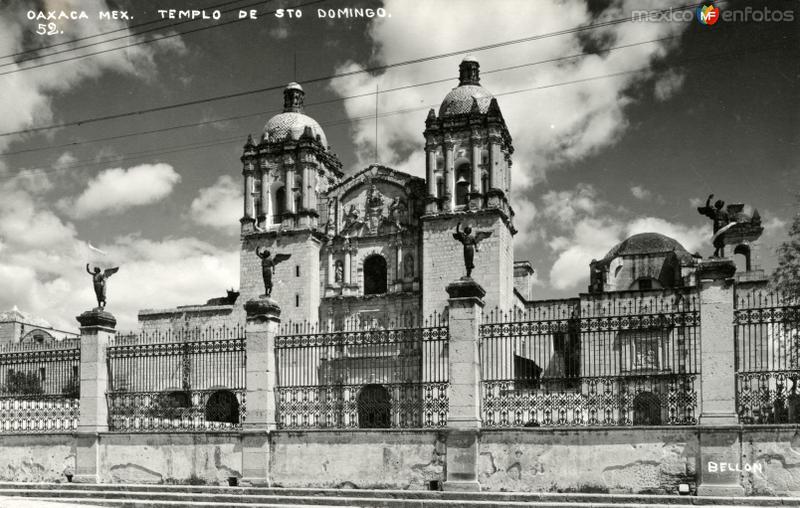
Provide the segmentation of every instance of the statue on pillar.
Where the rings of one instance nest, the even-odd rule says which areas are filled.
[[[469,278],[474,267],[474,253],[479,250],[478,246],[481,241],[491,236],[492,232],[477,232],[472,236],[472,229],[468,226],[464,228],[463,232],[460,230],[461,222],[459,222],[456,227],[456,231],[453,235],[454,238],[463,244],[463,248],[465,267],[467,272],[466,276]]]
[[[290,258],[292,254],[277,254],[273,257],[269,251],[262,247],[257,247],[255,254],[261,259],[262,265],[262,273],[265,290],[265,296],[270,298],[273,287],[272,279],[274,272],[275,266],[281,262]]]
[[[700,214],[709,217],[713,222],[713,243],[715,250],[712,257],[718,258],[724,256],[724,242],[721,233],[724,232],[725,228],[732,224],[731,219],[727,211],[723,209],[725,203],[721,200],[717,200],[712,208],[711,201],[715,195],[710,194],[707,199],[705,206],[696,208]]]
[[[86,271],[92,276],[94,289],[99,309],[104,309],[106,305],[106,293],[107,279],[118,271],[120,267],[114,267],[101,271],[101,268],[96,266],[93,270],[90,270],[90,266],[88,262],[86,266]]]

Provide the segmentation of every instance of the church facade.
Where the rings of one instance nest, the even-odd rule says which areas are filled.
[[[249,136],[241,158],[245,204],[241,221],[240,290],[206,304],[140,312],[139,319],[145,329],[244,322],[243,303],[264,294],[261,262],[256,250],[291,256],[274,267],[272,298],[281,306],[283,322],[318,323],[329,329],[351,326],[360,328],[420,325],[427,317],[444,315],[447,305],[446,285],[465,274],[461,244],[452,237],[457,225],[492,234],[481,243],[472,277],[486,289],[486,306],[507,309],[526,304],[533,272],[530,263],[513,261],[514,212],[510,198],[513,144],[497,100],[480,83],[479,62],[467,56],[459,66],[459,85],[446,95],[438,111],[431,109],[425,119],[421,149],[425,149],[426,171],[424,179],[377,163],[347,176],[318,122],[303,112],[305,94],[301,86],[293,82],[284,89],[284,111],[269,120],[258,142]]]

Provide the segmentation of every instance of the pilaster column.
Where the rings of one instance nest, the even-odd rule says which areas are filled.
[[[253,187],[254,178],[252,164],[248,163],[245,168],[244,191],[244,219],[254,219]]]
[[[503,155],[501,151],[498,137],[494,136],[489,138],[489,185],[490,189],[501,189],[502,183],[501,181],[503,169],[502,165],[503,161]]]
[[[734,274],[737,268],[731,259],[711,258],[700,262],[696,273],[700,284],[700,360],[701,370],[700,393],[699,441],[700,447],[698,470],[699,474],[698,495],[726,496],[735,495],[744,496],[744,490],[740,483],[739,472],[727,466],[741,463],[741,446],[735,400],[734,308]]]
[[[349,285],[351,282],[351,252],[348,246],[345,251],[344,270],[344,285]]]
[[[435,178],[436,160],[436,150],[434,145],[428,144],[426,147],[426,180],[428,192],[428,196],[436,196],[436,182]]]
[[[248,300],[245,305],[246,317],[246,386],[247,416],[242,429],[242,483],[246,485],[269,485],[269,444],[268,433],[276,428],[276,404],[275,393],[276,381],[275,338],[280,320],[280,308],[274,300],[267,298]]]
[[[481,142],[479,137],[474,136],[470,138],[471,146],[471,154],[472,170],[471,185],[469,199],[469,205],[470,209],[478,209],[482,207],[482,194],[481,190],[482,180],[481,176],[482,150]]]
[[[76,461],[76,471],[72,481],[79,483],[100,483],[100,433],[108,431],[108,408],[106,398],[108,387],[108,369],[106,355],[106,348],[115,334],[116,320],[113,315],[99,308],[83,313],[76,318],[80,324],[80,412],[77,432]]]
[[[271,221],[270,215],[271,207],[270,184],[270,169],[265,163],[261,169],[261,208],[259,215],[259,219],[263,218],[265,228]]]
[[[335,273],[334,264],[333,253],[330,243],[328,247],[327,274],[328,272],[327,283],[329,285],[333,285],[335,281]]]
[[[403,278],[403,266],[402,268],[403,260],[403,255],[402,244],[398,241],[396,245],[396,263],[395,280],[400,282]]]
[[[286,187],[285,198],[286,199],[285,206],[286,213],[296,213],[294,195],[295,197],[295,170],[293,162],[289,161],[285,163],[286,170],[285,183]]]
[[[447,476],[443,486],[444,490],[473,491],[481,491],[478,479],[478,433],[481,425],[480,410],[479,328],[482,318],[485,290],[471,278],[464,277],[448,285],[446,289],[449,295],[448,305],[450,342],[448,359],[450,378],[448,388],[449,410],[447,424]]]
[[[311,183],[310,170],[309,166],[304,160],[302,163],[302,170],[301,177],[302,175],[301,201],[303,210],[308,210],[310,207],[309,196],[311,187]]]
[[[454,143],[448,140],[445,144],[444,162],[445,178],[445,210],[453,210],[455,205],[454,203],[455,197],[455,182],[454,159]]]

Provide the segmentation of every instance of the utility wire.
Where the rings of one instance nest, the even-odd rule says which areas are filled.
[[[94,38],[142,27],[162,22],[168,20],[162,19],[155,19],[148,21],[124,26],[117,29],[76,38],[61,42],[43,46],[34,49],[26,50],[2,56],[0,56],[0,59],[11,58],[28,54],[37,54],[35,57],[23,59],[12,63],[19,63],[49,56],[58,53],[54,52],[43,55],[38,54],[41,51]],[[245,0],[231,0],[220,4],[210,5],[202,8],[203,10],[216,9],[224,6],[241,2]],[[193,18],[187,20],[174,22],[158,28],[170,28],[195,21]],[[227,13],[233,10],[246,8],[252,5],[241,6],[234,9],[223,11]],[[139,35],[139,33],[132,33],[124,37],[131,37]],[[110,42],[118,39],[108,39],[99,43]],[[80,49],[88,46],[82,46],[79,48],[70,48],[70,50]],[[10,64],[2,64],[1,67]]]
[[[242,136],[238,136],[210,142],[206,141],[174,146],[165,149],[157,149],[138,152],[132,152],[117,160],[96,162],[78,161],[74,163],[50,170],[40,170],[46,174],[58,172],[68,169],[79,169],[100,165],[110,165],[125,161],[148,157],[158,154],[168,154],[229,144],[237,141],[241,142]],[[566,81],[518,89],[494,94],[495,97],[507,96],[539,90],[543,90],[632,74],[651,71],[651,67],[641,67],[634,69]],[[780,45],[766,45],[754,48],[745,48],[735,51],[712,53],[704,53],[698,56],[688,58],[676,63],[681,64],[691,64],[699,61],[706,65],[720,63],[722,58],[761,52],[780,47]],[[428,105],[405,108],[385,112],[380,114],[380,118],[435,108],[438,104],[428,104]],[[359,117],[343,119],[320,123],[321,126],[343,125],[353,122],[374,120],[374,113]],[[0,179],[8,180],[16,175],[9,175]]]
[[[275,109],[248,114],[218,118],[154,129],[86,140],[76,141],[55,145],[11,151],[0,154],[0,156],[7,156],[76,146],[100,142],[117,140],[135,136],[165,132],[215,123],[236,120],[258,116],[280,113],[281,109]],[[599,50],[558,57],[482,71],[481,75],[491,74],[538,65],[574,59],[622,49],[674,39],[681,36],[677,35],[610,47]],[[382,94],[453,81],[453,77],[446,78],[383,89],[378,92]],[[375,91],[359,94],[334,98],[305,104],[307,108],[360,98],[375,96]]]
[[[306,84],[326,81],[359,74],[383,71],[392,68],[409,65],[475,52],[544,39],[557,36],[599,28],[630,21],[632,15],[623,18],[566,29],[512,40],[418,58],[404,61],[302,80]],[[198,99],[134,111],[125,112],[86,119],[0,133],[0,136],[5,136],[38,132],[71,126],[77,126],[91,123],[164,111],[177,108],[250,95],[284,88],[285,84],[265,87]],[[689,6],[652,11],[656,13],[688,9],[703,4],[694,4]]]
[[[226,21],[221,21],[215,24],[202,26],[195,28],[151,38],[116,47],[69,57],[5,71],[0,73],[0,76],[7,75],[57,64],[85,58],[140,45],[147,44],[206,30],[218,28],[243,21],[248,18],[236,18]],[[124,35],[116,38],[58,51],[43,56],[43,58],[53,55],[108,43],[113,41],[129,37],[132,35]],[[320,3],[328,0],[313,0],[311,1],[297,5],[295,8],[303,7]],[[167,27],[156,27],[151,29],[141,31],[136,34],[137,36],[142,34],[160,30]],[[232,9],[233,10],[261,5],[263,1]],[[259,16],[264,16],[275,13],[276,10],[258,13]],[[17,64],[17,62],[4,63],[0,67],[4,67]]]

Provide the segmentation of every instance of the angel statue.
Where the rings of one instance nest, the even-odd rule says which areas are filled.
[[[106,305],[106,293],[107,279],[118,271],[120,267],[109,268],[101,272],[100,267],[94,267],[94,271],[90,270],[90,266],[88,262],[86,266],[86,271],[92,276],[94,289],[99,308],[104,309]]]
[[[712,208],[711,201],[714,197],[714,194],[710,194],[707,199],[705,206],[699,207],[697,209],[699,213],[709,218],[713,221],[713,237],[712,242],[715,249],[714,253],[712,257],[724,257],[724,242],[722,237],[722,233],[731,227],[735,221],[732,221],[727,211],[723,209],[725,203],[721,200],[717,200]]]
[[[477,232],[472,236],[472,229],[468,226],[464,228],[463,232],[460,230],[461,222],[459,222],[456,227],[456,231],[453,235],[454,239],[460,241],[463,245],[464,261],[467,272],[466,276],[471,278],[471,273],[474,267],[474,253],[479,250],[478,245],[481,241],[491,236],[491,231]]]
[[[256,255],[261,258],[262,266],[262,273],[265,289],[265,296],[270,298],[273,287],[272,279],[274,272],[275,266],[281,262],[290,258],[292,254],[277,254],[273,257],[270,252],[262,247],[258,247],[256,250]]]

